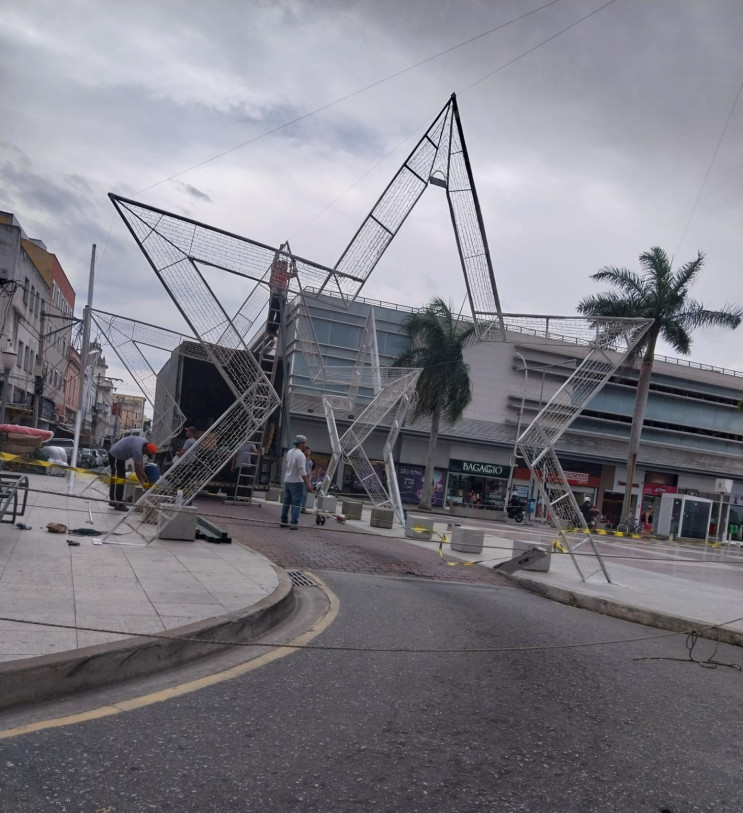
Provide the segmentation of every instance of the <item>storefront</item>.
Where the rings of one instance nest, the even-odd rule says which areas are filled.
[[[650,529],[654,524],[659,512],[662,495],[668,493],[670,494],[677,493],[677,488],[675,484],[676,479],[675,475],[657,473],[653,472],[646,472],[646,478],[642,490],[642,503],[640,515],[640,520]],[[662,478],[666,479],[666,483],[655,481]]]
[[[511,469],[509,465],[450,459],[449,464],[446,500],[448,505],[502,509],[506,501],[506,490]]]
[[[600,483],[601,465],[582,461],[559,459],[568,483],[572,488],[576,500],[580,505],[587,496],[595,505],[597,491]],[[528,494],[529,487],[520,484],[530,481],[530,470],[526,467],[516,467],[514,474],[514,481],[513,492],[524,497],[524,488]],[[533,486],[532,495],[535,501],[535,517],[540,518],[546,517],[547,513],[535,486]],[[541,474],[538,468],[536,472],[537,478]]]

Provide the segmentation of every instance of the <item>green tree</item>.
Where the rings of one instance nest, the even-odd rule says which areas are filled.
[[[421,311],[410,314],[403,323],[403,331],[409,340],[409,346],[393,362],[394,366],[423,368],[416,389],[416,399],[412,412],[413,420],[426,416],[431,416],[431,429],[425,474],[419,509],[430,510],[433,494],[434,455],[442,418],[448,425],[455,425],[472,399],[472,387],[468,367],[463,358],[464,348],[474,340],[476,336],[474,324],[460,322],[452,312],[450,305],[436,296]]]
[[[584,297],[576,307],[579,312],[588,316],[639,317],[654,319],[653,323],[635,353],[641,360],[630,436],[627,469],[627,485],[622,508],[622,518],[629,517],[631,501],[631,489],[636,467],[657,341],[661,336],[678,354],[689,355],[692,343],[691,331],[701,327],[718,326],[734,329],[741,323],[743,308],[726,304],[722,310],[709,310],[689,296],[689,290],[704,266],[704,255],[699,251],[697,258],[686,263],[674,272],[667,254],[660,247],[654,247],[639,256],[641,273],[636,273],[624,268],[606,266],[590,277],[597,282],[609,283],[614,289],[600,294]]]

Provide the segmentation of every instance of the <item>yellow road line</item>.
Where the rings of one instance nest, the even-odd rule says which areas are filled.
[[[161,690],[130,699],[62,717],[39,721],[0,731],[0,740],[13,738],[31,733],[90,721],[159,703],[241,676],[281,658],[300,651],[299,647],[314,639],[333,623],[339,612],[339,601],[336,595],[318,578],[312,573],[312,579],[325,594],[329,603],[329,607],[322,617],[308,630],[284,646],[280,646],[250,661],[222,671]]]

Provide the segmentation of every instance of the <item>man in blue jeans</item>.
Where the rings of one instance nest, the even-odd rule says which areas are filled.
[[[307,438],[303,435],[297,435],[292,444],[293,448],[287,452],[285,463],[284,484],[284,495],[281,515],[280,526],[296,530],[298,526],[299,517],[305,491],[313,492],[313,490],[309,477],[306,472],[306,458],[304,452]],[[289,520],[289,509],[291,505],[291,524]]]

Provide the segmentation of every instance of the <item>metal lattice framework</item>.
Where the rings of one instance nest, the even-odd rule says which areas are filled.
[[[500,321],[501,309],[481,211],[464,137],[456,97],[454,93],[422,137],[378,200],[336,265],[336,269],[358,284],[356,291],[350,283],[346,289],[351,298],[355,297],[429,184],[445,188],[473,318],[478,328],[478,334],[483,330],[492,330],[492,320]]]
[[[374,506],[392,508],[399,523],[404,524],[404,513],[394,468],[393,448],[414,395],[421,369],[412,369],[380,367],[374,313],[370,310],[362,335],[356,362],[353,366],[325,367],[315,335],[305,297],[295,302],[294,321],[298,347],[306,359],[311,380],[322,380],[326,387],[344,390],[344,394],[323,394],[323,405],[332,451],[331,458],[319,493],[324,496],[332,483],[337,467],[341,460],[350,465]],[[387,484],[386,488],[375,471],[363,447],[365,441],[381,424],[389,427],[383,451]],[[335,413],[356,411],[360,403],[360,390],[371,391],[374,395],[346,432],[340,437],[337,427]]]
[[[572,343],[584,358],[575,371],[517,439],[518,448],[533,475],[545,505],[549,506],[550,516],[583,581],[598,575],[610,581],[610,577],[598,550],[595,538],[590,533],[556,454],[554,446],[573,421],[637,345],[650,327],[652,320],[621,318],[586,318],[503,314],[503,322],[508,334],[521,334],[525,340]],[[485,339],[500,340],[500,328],[484,333]]]
[[[146,518],[154,509],[166,517],[178,490],[188,500],[250,432],[254,431],[278,404],[277,396],[243,343],[244,337],[265,303],[266,274],[278,255],[287,254],[298,273],[288,283],[287,294],[317,293],[337,297],[347,303],[354,299],[429,184],[445,188],[477,336],[483,341],[505,340],[508,332],[573,342],[586,348],[585,360],[517,441],[583,579],[600,571],[610,580],[592,537],[571,538],[571,528],[586,527],[554,450],[555,442],[638,342],[650,324],[643,320],[606,320],[502,314],[491,260],[456,100],[453,94],[374,206],[333,269],[293,255],[285,245],[278,249],[113,195],[111,199],[192,330],[235,394],[236,402],[173,469],[138,503]],[[399,496],[378,492],[378,480],[361,444],[382,421],[391,421],[391,438],[398,430],[414,392],[418,371],[377,371],[370,367],[331,368],[324,365],[306,308],[295,321],[298,343],[306,359],[312,380],[325,382],[336,394],[324,396],[332,445],[349,461],[372,499],[399,505]],[[230,320],[210,290],[201,272],[211,266],[252,280],[256,283],[234,320]],[[351,396],[364,386],[365,375],[375,396],[342,438],[335,427],[333,408],[350,404]],[[390,438],[384,448],[390,488],[395,491]],[[592,555],[579,561],[574,551],[588,538]]]
[[[153,422],[148,438],[160,448],[179,434],[186,420],[173,395],[158,378],[156,372],[147,356],[146,349],[151,348],[172,353],[176,351],[196,357],[206,357],[205,352],[193,337],[188,337],[169,330],[107,312],[91,309],[91,316],[101,335],[127,370],[153,410]]]
[[[261,427],[279,404],[280,400],[259,364],[244,342],[243,336],[212,292],[202,273],[201,264],[214,266],[262,281],[277,251],[179,217],[111,195],[112,201],[158,277],[203,348],[206,357],[221,374],[235,398],[234,404],[198,439],[196,444],[154,485],[149,489],[123,521],[134,527],[150,542],[163,524],[173,518],[180,504],[187,504],[230,458],[244,441]],[[244,315],[248,311],[244,305],[238,313]],[[145,528],[150,523],[156,527]]]

